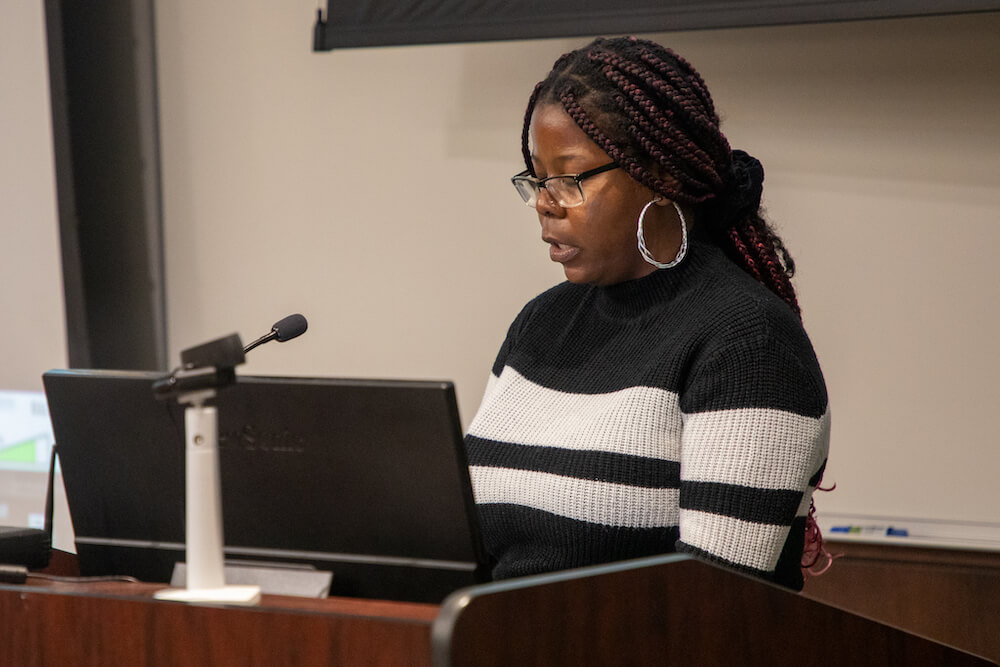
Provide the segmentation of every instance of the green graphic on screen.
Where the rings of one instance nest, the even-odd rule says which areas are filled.
[[[44,395],[40,392],[0,390],[0,469],[28,471],[33,470],[44,471],[48,469],[50,453],[54,441]]]
[[[38,443],[36,439],[32,439],[27,441],[0,448],[0,462],[9,462],[32,463],[37,460],[36,448]]]

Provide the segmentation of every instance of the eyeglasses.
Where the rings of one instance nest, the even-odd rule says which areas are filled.
[[[546,189],[552,199],[562,207],[567,208],[575,207],[584,203],[585,199],[581,184],[585,179],[619,167],[614,161],[602,166],[574,175],[559,175],[538,179],[533,176],[526,170],[514,176],[511,180],[526,205],[530,207],[535,207],[541,189]]]

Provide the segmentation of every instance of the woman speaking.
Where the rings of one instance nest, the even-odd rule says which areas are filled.
[[[790,278],[795,268],[781,241],[759,214],[764,169],[754,157],[730,148],[704,81],[686,60],[654,43],[634,38],[601,39],[561,57],[529,98],[521,140],[526,169],[511,179],[520,197],[536,211],[550,259],[562,265],[567,280],[530,301],[512,323],[494,364],[484,397],[466,437],[471,475],[486,546],[495,561],[494,577],[504,578],[675,551],[682,552],[800,590],[803,568],[813,563],[822,542],[811,513],[811,499],[825,466],[829,436],[827,395],[820,368],[803,326]]]

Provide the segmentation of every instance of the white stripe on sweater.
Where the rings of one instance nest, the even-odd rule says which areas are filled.
[[[529,507],[572,519],[603,525],[642,528],[677,527],[678,489],[664,489],[640,487],[561,476],[549,473],[483,466],[470,466],[470,472],[476,504],[507,503]]]
[[[550,389],[532,382],[510,367],[505,367],[499,379],[491,374],[481,406],[469,429],[469,434],[482,439],[516,444],[602,451],[675,461],[679,461],[681,417],[676,393],[661,389],[639,386],[602,394],[577,394]],[[503,410],[490,409],[497,403],[504,406]]]
[[[733,563],[765,571],[773,571],[789,531],[789,526],[755,523],[721,515],[689,510],[683,510],[680,516],[680,531],[681,541]]]
[[[830,424],[829,411],[819,418],[806,417],[780,410],[759,408],[743,408],[685,415],[682,448],[683,452],[682,481],[695,481],[725,483],[755,488],[804,490],[811,476],[817,472],[827,456]]]

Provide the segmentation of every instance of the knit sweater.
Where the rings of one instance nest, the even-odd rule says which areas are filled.
[[[801,562],[806,514],[826,461],[829,433],[826,389],[813,348],[792,309],[709,244],[695,241],[680,266],[608,287],[562,283],[533,299],[514,320],[494,364],[483,400],[465,438],[470,471],[486,549],[495,560],[494,577],[505,578],[675,551],[685,552],[799,590],[802,586]]]

